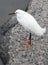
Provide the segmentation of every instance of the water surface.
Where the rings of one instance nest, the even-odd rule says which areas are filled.
[[[25,10],[30,1],[31,0],[0,0],[0,25],[5,22],[6,22],[8,18],[9,18],[8,13],[13,12],[17,9],[20,9]]]

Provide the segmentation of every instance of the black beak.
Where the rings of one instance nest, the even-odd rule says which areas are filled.
[[[15,13],[10,13],[7,15],[15,15]]]

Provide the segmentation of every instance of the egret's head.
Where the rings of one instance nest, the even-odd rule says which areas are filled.
[[[18,13],[22,11],[23,10],[18,9],[14,12],[17,13]]]
[[[10,15],[14,15],[20,12],[22,10],[18,9],[14,12],[12,13],[7,14]]]
[[[22,10],[18,9],[13,13],[9,13],[8,15],[16,15],[17,13],[21,13],[21,11]]]

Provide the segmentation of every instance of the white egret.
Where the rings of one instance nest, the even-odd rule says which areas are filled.
[[[13,13],[9,13],[9,15],[14,15],[14,13],[16,17],[18,22],[27,30],[30,31],[30,34],[28,42],[30,43],[26,44],[27,46],[31,46],[31,34],[32,32],[36,34],[38,36],[43,36],[46,31],[46,27],[42,28],[37,22],[34,17],[30,14],[22,10],[18,9]]]

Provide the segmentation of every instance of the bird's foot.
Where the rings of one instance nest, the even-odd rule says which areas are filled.
[[[25,48],[30,48],[32,45],[28,43],[24,44]]]
[[[30,48],[32,46],[31,41],[32,40],[26,39],[27,40],[23,40],[27,43],[23,45],[27,48]]]
[[[27,39],[25,40],[23,40],[27,43],[31,42],[31,40]]]

